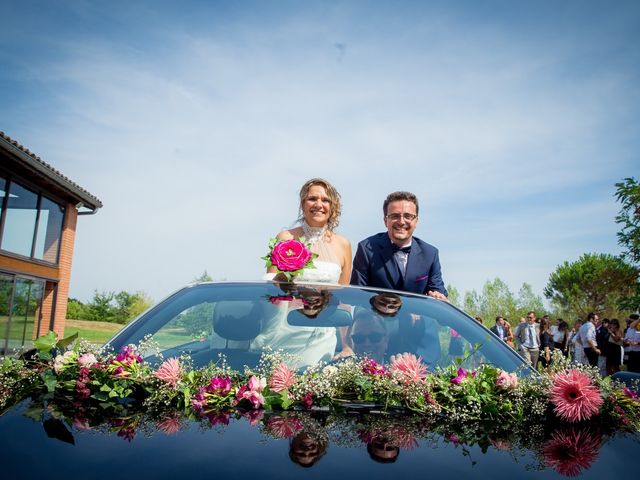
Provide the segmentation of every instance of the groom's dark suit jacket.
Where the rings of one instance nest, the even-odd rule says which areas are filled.
[[[395,260],[390,239],[386,231],[372,236],[362,241],[358,245],[353,264],[352,274],[350,284],[355,285],[378,287],[425,294],[432,290],[448,295],[442,280],[438,251],[435,247],[415,237],[412,238],[412,244],[407,263],[406,274],[402,276]]]

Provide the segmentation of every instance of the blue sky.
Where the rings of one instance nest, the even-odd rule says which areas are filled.
[[[640,3],[633,1],[487,2],[305,2],[1,1],[3,16],[0,45],[0,128],[102,200],[105,206],[94,216],[79,218],[70,295],[87,301],[95,290],[144,290],[157,301],[206,270],[216,279],[242,280],[260,278],[268,239],[297,218],[297,190],[306,179],[320,175],[334,183],[344,197],[340,230],[355,246],[360,239],[383,229],[381,203],[389,191],[410,190],[417,194],[422,206],[417,235],[440,249],[445,281],[462,292],[481,289],[486,280],[501,277],[515,293],[525,281],[540,295],[555,266],[589,252],[618,254],[614,182],[640,174]]]

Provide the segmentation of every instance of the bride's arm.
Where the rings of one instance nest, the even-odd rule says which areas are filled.
[[[341,274],[339,279],[339,283],[343,285],[348,285],[350,282],[352,270],[352,262],[353,260],[351,246],[350,242],[346,238],[342,237],[341,238],[343,259],[342,264],[342,269]]]

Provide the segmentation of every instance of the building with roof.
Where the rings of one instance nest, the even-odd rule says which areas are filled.
[[[53,329],[61,339],[64,330],[77,220],[79,215],[94,214],[103,206],[100,200],[11,138],[0,131],[0,354],[22,348],[30,348],[33,339]]]

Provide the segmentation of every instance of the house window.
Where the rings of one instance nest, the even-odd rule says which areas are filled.
[[[33,191],[14,181],[0,178],[0,201],[2,205],[2,235],[0,241],[0,249],[12,253],[50,263],[57,263],[65,210],[63,206],[40,193]]]
[[[30,257],[31,255],[38,210],[37,211],[38,195],[14,182],[10,183],[2,241],[0,248],[7,251]]]
[[[40,321],[45,281],[25,278],[0,273],[0,353],[6,353],[21,349],[27,349],[33,347],[33,339]]]
[[[39,215],[36,240],[34,252],[34,257],[51,263],[57,263],[59,245],[64,216],[64,207],[42,195],[39,211]]]

